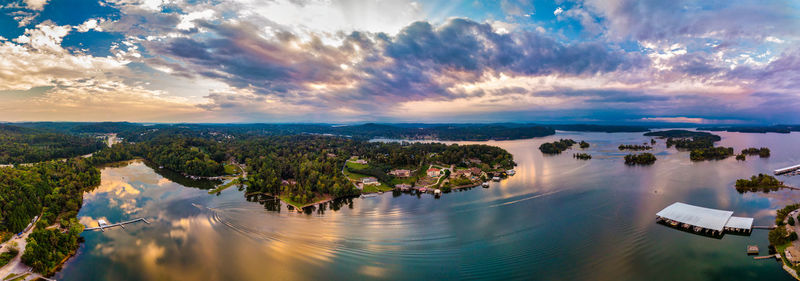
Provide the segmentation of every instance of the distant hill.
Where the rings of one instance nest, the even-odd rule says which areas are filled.
[[[645,133],[644,136],[651,136],[669,138],[684,138],[705,137],[714,137],[719,138],[719,136],[706,132],[700,132],[684,130],[667,130],[663,131],[658,131]]]
[[[609,133],[624,132],[647,132],[651,130],[647,127],[641,126],[614,125],[602,125],[580,124],[567,124],[563,125],[550,125],[548,126],[557,130],[570,131],[597,132],[605,132]]]
[[[94,152],[104,147],[104,143],[97,138],[72,135],[54,132],[42,129],[28,128],[4,124],[0,124],[0,164],[12,164],[37,162],[55,159],[73,157]]]
[[[549,127],[537,125],[505,124],[426,124],[426,126],[415,126],[408,124],[397,125],[393,124],[368,123],[357,125],[303,124],[160,124],[138,128],[142,130],[170,129],[172,134],[177,130],[182,130],[250,136],[265,135],[323,134],[351,137],[360,139],[381,138],[418,140],[425,139],[451,141],[477,141],[522,139],[546,136],[555,134],[555,130]],[[135,142],[138,137],[134,134],[121,135]]]
[[[21,127],[46,130],[53,132],[77,134],[80,133],[118,133],[133,130],[140,129],[143,125],[135,123],[125,122],[23,122],[19,123],[8,123],[11,125]]]
[[[776,125],[772,126],[739,126],[717,127],[706,127],[698,128],[698,130],[709,131],[725,131],[730,132],[753,133],[789,133],[793,131],[800,131],[800,125]]]

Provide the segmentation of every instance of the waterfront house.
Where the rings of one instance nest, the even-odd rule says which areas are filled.
[[[411,185],[403,183],[401,184],[399,184],[395,185],[395,188],[401,191],[405,192],[410,191],[411,187]]]
[[[440,176],[441,170],[436,168],[429,168],[427,171],[427,175],[430,177],[436,177]]]
[[[396,169],[398,170],[393,170],[389,172],[389,174],[393,175],[397,177],[406,178],[411,176],[411,171],[406,169]]]
[[[785,257],[792,265],[797,266],[800,262],[800,250],[799,250],[793,245],[788,247],[787,247],[785,251],[784,250]]]
[[[471,172],[468,170],[458,170],[452,173],[451,172],[450,178],[458,178],[462,176],[466,177],[470,177],[471,176]]]
[[[375,177],[364,177],[366,178],[362,178],[361,181],[364,185],[381,185]]]
[[[472,175],[476,176],[480,176],[482,172],[480,168],[476,167],[473,167],[469,169],[471,174]]]

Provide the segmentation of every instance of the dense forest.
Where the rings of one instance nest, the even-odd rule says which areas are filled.
[[[51,273],[65,257],[77,249],[79,236],[83,226],[77,222],[76,217],[81,206],[83,193],[99,185],[100,181],[100,172],[87,161],[80,159],[70,159],[63,161],[51,161],[28,165],[0,168],[0,227],[0,231],[7,233],[17,233],[26,228],[33,220],[34,216],[40,216],[35,228],[28,238],[22,261],[32,267],[35,271],[45,274]],[[54,224],[56,228],[48,228]]]
[[[0,164],[31,163],[61,158],[65,158],[92,153],[104,147],[104,143],[99,139],[89,136],[81,136],[50,132],[48,131],[0,124]]]
[[[650,153],[642,153],[640,154],[629,154],[624,157],[626,166],[627,165],[648,165],[652,164],[657,160],[655,156],[656,155],[654,155]]]
[[[143,132],[163,130],[182,129],[204,134],[213,133],[242,136],[266,136],[308,134],[319,134],[343,136],[359,139],[383,138],[402,139],[430,139],[460,141],[506,140],[531,138],[551,135],[555,134],[555,129],[542,125],[505,123],[497,124],[381,124],[371,123],[356,125],[300,124],[157,124],[145,126],[140,124],[121,122],[85,123],[68,122],[64,123],[42,122],[16,123],[14,125],[64,133],[80,134],[85,133],[107,133],[114,132],[127,139],[135,140]]]
[[[472,160],[488,170],[494,168],[512,168],[514,164],[512,157],[508,152],[496,147],[484,145],[447,145],[439,143],[373,142],[332,137],[299,135],[291,136],[257,137],[236,143],[232,149],[235,158],[244,161],[248,166],[247,193],[258,192],[288,196],[295,202],[306,203],[323,194],[339,197],[360,194],[359,190],[341,173],[343,168],[351,172],[377,177],[381,182],[390,182],[394,177],[386,173],[392,168],[408,168],[415,170],[427,164],[437,164],[466,166]],[[344,168],[345,161],[353,155],[370,161],[369,168],[362,169]]]
[[[28,236],[26,249],[21,258],[22,262],[32,267],[34,271],[47,275],[54,273],[64,259],[75,252],[79,246],[81,232],[85,227],[74,217],[67,221],[62,221],[60,227],[49,229],[42,227],[38,227]]]
[[[542,153],[549,154],[558,154],[566,150],[576,143],[573,139],[561,139],[558,141],[548,143],[544,143],[540,145],[539,149]]]
[[[41,215],[40,221],[47,223],[55,223],[62,219],[75,217],[82,203],[82,193],[100,184],[100,175],[97,169],[85,161],[76,159],[71,159],[66,161],[55,161],[43,162],[32,165],[0,168],[0,222],[0,231],[16,233],[24,229],[34,216]]]

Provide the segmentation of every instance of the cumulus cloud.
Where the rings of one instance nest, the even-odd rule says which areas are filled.
[[[46,5],[49,0],[24,0],[24,2],[29,9],[34,10],[43,10],[45,5]]]

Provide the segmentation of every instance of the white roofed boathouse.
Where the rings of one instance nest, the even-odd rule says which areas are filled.
[[[701,234],[717,235],[721,235],[725,232],[746,233],[752,232],[753,218],[739,217],[732,216],[733,212],[729,211],[713,209],[676,202],[660,211],[656,215],[658,221],[672,226],[679,227]]]

